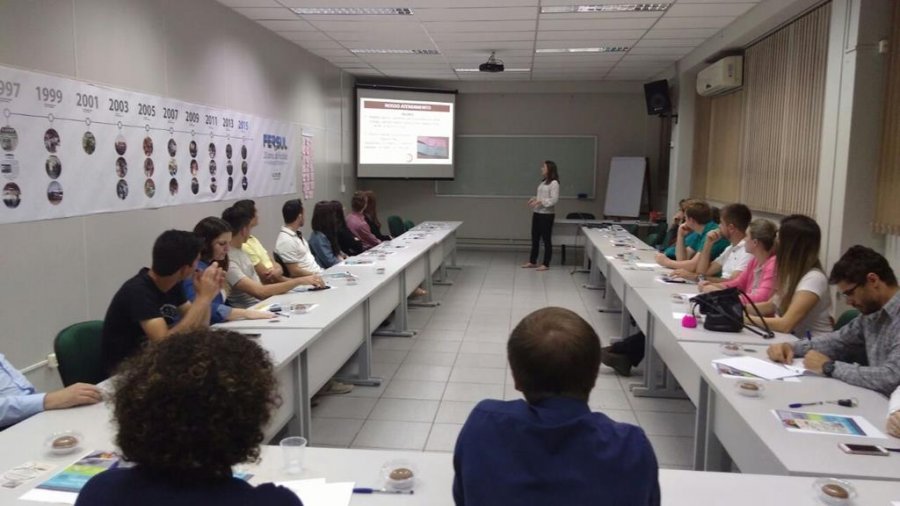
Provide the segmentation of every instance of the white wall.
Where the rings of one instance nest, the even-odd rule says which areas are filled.
[[[562,135],[570,134],[593,135],[598,137],[596,198],[587,200],[563,199],[557,207],[557,217],[564,217],[566,213],[580,211],[602,216],[610,158],[614,156],[645,156],[650,158],[652,187],[656,209],[662,208],[665,195],[658,187],[657,166],[660,119],[647,115],[642,86],[636,83],[430,83],[431,87],[459,89],[457,100],[457,134]],[[449,219],[465,221],[458,235],[462,239],[490,239],[502,242],[529,239],[531,214],[523,199],[497,198],[475,198],[440,196],[434,195],[434,182],[428,181],[359,180],[359,186],[376,192],[379,198],[379,215],[384,219],[391,213],[418,222],[427,219]],[[541,160],[535,160],[532,169],[536,189],[539,180]],[[560,178],[566,178],[565,167],[560,167]]]
[[[342,184],[352,193],[356,182],[350,167],[352,139],[352,77],[213,0],[46,0],[10,1],[0,1],[0,64],[55,74],[293,122],[314,134],[317,185],[315,199],[343,199]],[[200,218],[219,214],[229,203],[212,203],[0,226],[3,245],[0,261],[4,282],[0,284],[0,350],[19,368],[42,361],[52,349],[52,339],[59,330],[79,320],[102,319],[113,292],[142,266],[149,264],[152,242],[165,228],[191,229]],[[262,225],[254,233],[270,246],[281,223],[280,207],[287,196],[257,199]],[[38,388],[51,388],[58,380],[55,372],[42,369],[31,375]]]

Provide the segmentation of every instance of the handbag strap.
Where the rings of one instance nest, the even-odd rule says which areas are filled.
[[[774,332],[769,328],[768,324],[753,300],[744,292],[738,288],[738,290],[753,308],[756,315],[762,323],[762,327],[760,327],[750,318],[751,316],[746,305],[743,305],[743,311],[751,322],[751,325],[745,325],[745,327],[758,335],[760,335],[765,339],[770,339],[774,338]],[[758,327],[762,330],[757,331],[754,327]]]

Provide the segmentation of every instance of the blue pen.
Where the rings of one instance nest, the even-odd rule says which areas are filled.
[[[390,490],[382,488],[383,489],[367,488],[354,488],[352,493],[367,494],[379,493],[390,494],[403,494],[410,495],[414,494],[414,490]]]
[[[805,338],[809,341],[811,341],[812,338],[811,331],[807,330],[805,336]]]

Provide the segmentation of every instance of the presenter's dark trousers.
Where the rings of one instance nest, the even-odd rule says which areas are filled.
[[[555,218],[555,214],[551,214],[533,213],[532,227],[531,232],[532,244],[530,254],[530,263],[535,264],[537,261],[539,249],[539,243],[543,242],[544,248],[543,265],[549,268],[552,255],[552,248],[551,239],[552,229]]]

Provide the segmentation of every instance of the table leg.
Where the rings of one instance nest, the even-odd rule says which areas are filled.
[[[398,276],[398,286],[399,298],[397,308],[394,312],[394,316],[392,324],[390,328],[379,329],[373,332],[371,335],[385,337],[412,337],[417,333],[408,329],[408,303],[405,291],[406,283],[406,274],[403,270]],[[368,311],[368,301],[366,307]],[[368,323],[368,313],[366,316]]]
[[[364,319],[363,328],[364,336],[364,340],[355,354],[357,366],[357,374],[354,376],[347,376],[335,377],[341,382],[364,386],[378,386],[383,382],[382,378],[372,376],[372,334],[369,323],[370,315],[369,301],[367,300],[363,303]]]
[[[440,305],[440,302],[433,300],[432,295],[434,284],[432,279],[432,275],[430,254],[426,253],[424,260],[425,265],[424,288],[427,292],[423,300],[409,302],[408,305],[416,307],[435,307]],[[405,291],[405,272],[404,275],[404,280],[401,286],[401,297],[403,300],[402,304],[406,303]]]
[[[654,336],[655,319],[651,318],[648,324],[648,330],[645,334],[644,383],[631,384],[631,392],[637,397],[673,398],[682,399],[687,397],[658,354],[653,344]]]
[[[450,254],[451,262],[449,266],[447,266],[448,269],[459,270],[463,268],[457,265],[456,248],[456,243],[455,230],[452,234],[453,238],[453,247]]]
[[[308,370],[308,358],[307,351],[303,350],[295,361],[298,365],[297,375],[299,388],[298,389],[299,396],[295,396],[295,402],[297,402],[298,409],[297,416],[300,422],[300,435],[310,441],[311,439],[311,411],[309,385],[307,374]]]

